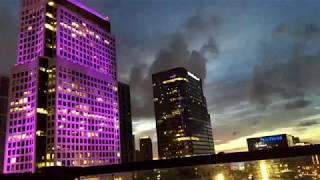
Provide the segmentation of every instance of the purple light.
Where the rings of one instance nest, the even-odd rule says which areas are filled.
[[[36,85],[31,83],[35,81],[28,82],[29,86],[22,86],[26,88],[19,90],[23,92],[21,97],[16,96],[16,90],[11,92],[9,108],[10,108],[8,119],[7,127],[6,140],[6,149],[4,167],[4,173],[32,172],[34,172],[34,149],[35,147],[33,142],[35,141],[35,129],[34,129],[36,122],[35,123],[36,115],[36,99],[32,99],[31,97],[35,96]],[[36,63],[32,62],[25,70],[33,73],[25,73],[23,74],[15,69],[14,68],[13,75],[11,81],[15,80],[17,82],[16,86],[20,86],[22,84],[20,80],[21,79],[29,78],[34,79],[38,76],[36,72]],[[24,142],[24,146],[19,146],[16,144]],[[23,123],[24,128],[25,130],[22,129],[19,122]],[[25,161],[21,163],[21,158]],[[20,74],[18,78],[17,74]],[[15,154],[12,154],[14,150]]]
[[[16,157],[15,159],[14,157],[10,159],[10,163],[13,164],[17,163],[16,162]]]
[[[77,6],[82,9],[91,13],[104,20],[109,20],[109,17],[107,16],[105,16],[98,12],[84,5],[78,1],[76,0],[68,0],[69,2]]]
[[[64,102],[68,100],[69,104],[56,104],[56,128],[60,126],[62,131],[56,137],[56,142],[52,145],[62,147],[54,149],[55,157],[55,161],[60,161],[62,166],[83,166],[98,165],[118,163],[119,159],[116,155],[119,151],[119,143],[118,116],[114,109],[118,110],[117,97],[117,91],[113,88],[117,86],[117,80],[115,75],[113,75],[116,71],[115,60],[115,45],[113,37],[98,26],[63,7],[57,9],[57,45],[57,67],[57,72],[62,76],[57,76],[56,85],[57,88],[56,93],[57,101]],[[91,12],[88,8],[72,0],[72,2],[81,8]],[[81,51],[76,41],[89,42],[87,43],[82,43]],[[73,40],[65,42],[67,38],[73,36]],[[105,124],[109,127],[101,129],[101,124]],[[66,158],[66,153],[70,153],[72,157]],[[72,76],[67,72],[74,72]],[[103,16],[99,15],[100,19]],[[87,153],[90,154],[89,158]],[[79,142],[76,142],[77,138]]]
[[[118,101],[116,69],[115,40],[106,30],[61,5],[56,6],[55,23],[49,24],[46,21],[45,11],[46,1],[36,1],[36,5],[31,3],[23,3],[22,11],[24,11],[23,23],[33,28],[21,28],[18,44],[18,53],[17,62],[14,68],[11,81],[19,82],[13,85],[25,88],[13,88],[10,98],[10,110],[7,127],[6,148],[4,167],[4,173],[12,173],[35,172],[38,163],[36,159],[36,144],[37,136],[47,135],[45,162],[46,166],[87,166],[119,163],[120,159],[117,155],[120,151],[120,141],[118,123]],[[55,50],[56,58],[48,59],[52,62],[48,69],[39,66],[38,59],[45,54],[45,33],[48,29],[56,34],[56,44],[49,46]],[[55,82],[48,85],[48,102],[50,102],[50,95],[54,97],[54,102],[48,105],[48,109],[38,108],[39,71],[48,74],[48,82]],[[37,132],[37,114],[48,114],[48,132]],[[67,0],[72,4],[104,20],[107,18],[74,0]],[[35,22],[30,20],[34,17],[30,12],[41,14],[39,20]],[[23,142],[25,146],[19,146],[16,144]],[[27,78],[28,82],[20,81]],[[37,49],[32,52],[29,48]],[[21,128],[21,121],[25,128]],[[32,48],[30,44],[36,44]]]

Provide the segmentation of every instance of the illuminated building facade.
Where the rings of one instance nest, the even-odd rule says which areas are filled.
[[[4,76],[0,76],[0,170],[2,173],[3,169],[4,152],[6,128],[7,117],[7,113],[8,107],[7,108],[8,100],[8,96],[9,82],[9,78]]]
[[[278,135],[268,136],[252,138],[248,138],[247,141],[248,149],[249,151],[264,150],[268,149],[287,148],[292,147],[297,145],[300,144],[300,141],[298,137],[295,137],[291,135],[284,134],[280,134]]]
[[[115,40],[110,31],[110,24],[107,18],[73,0],[23,0],[20,23],[17,61],[12,70],[10,79],[9,112],[7,123],[6,141],[4,166],[4,173],[14,173],[35,172],[37,168],[48,166],[85,166],[115,164],[120,162],[120,145],[118,109],[118,98]]]
[[[140,137],[140,142],[138,143],[140,143],[139,160],[140,161],[142,161],[153,160],[153,156],[152,141],[150,137],[146,136],[147,137]]]
[[[206,100],[203,94],[202,84],[202,80],[190,72],[183,68],[175,68],[170,70],[153,74],[152,78],[153,84],[154,105],[155,111],[158,145],[159,158],[163,159],[213,154],[214,152],[214,148],[212,130],[210,119],[210,115],[208,114]]]
[[[129,85],[119,82],[118,85],[119,102],[120,122],[120,129],[121,149],[121,163],[124,163],[133,162],[134,158],[134,147],[135,149],[134,142],[134,138],[132,134],[132,123],[131,110],[130,89]]]

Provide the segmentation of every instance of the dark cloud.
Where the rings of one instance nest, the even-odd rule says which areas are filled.
[[[253,77],[253,82],[251,90],[251,101],[265,108],[270,102],[271,95],[278,95],[285,99],[299,98],[300,100],[294,102],[290,102],[286,105],[286,109],[300,108],[308,106],[311,103],[301,99],[311,91],[317,94],[319,93],[320,83],[317,79],[320,75],[320,71],[316,70],[320,67],[320,49],[316,47],[320,45],[320,41],[319,37],[320,33],[320,28],[317,24],[311,23],[310,24],[302,25],[296,27],[292,27],[285,24],[281,24],[274,28],[274,32],[281,34],[286,33],[288,36],[284,39],[275,38],[268,43],[264,43],[262,47],[264,50],[269,49],[260,56],[265,60],[254,68]],[[311,40],[315,45],[312,54],[306,52],[311,48],[307,46]],[[281,42],[289,39],[294,43],[286,44]]]
[[[271,95],[277,94],[285,99],[298,98],[302,98],[310,91],[316,90],[319,94],[320,83],[316,78],[320,76],[320,72],[316,69],[320,68],[320,56],[299,56],[291,59],[285,63],[276,63],[270,66],[266,66],[262,65],[256,67],[254,73],[254,77],[253,81],[251,99],[252,97],[253,102],[258,103],[263,105],[267,105],[270,103],[269,99]],[[292,104],[288,104],[287,109],[289,109],[292,107],[302,106],[306,106],[311,104],[305,101],[298,101]]]
[[[277,26],[276,26],[273,31],[273,33],[278,34],[279,33],[280,34],[284,33],[283,34],[289,33],[289,27],[285,24],[281,24]]]
[[[155,59],[153,63],[150,67],[149,72],[150,74],[155,73],[161,71],[167,70],[167,69],[179,66],[185,66],[187,63],[189,59],[190,53],[188,49],[188,46],[184,35],[180,33],[177,33],[170,36],[170,41],[168,47],[166,48],[161,49],[157,54]]]
[[[218,47],[213,38],[206,35],[203,36],[208,40],[201,46],[199,50],[190,50],[189,43],[190,37],[186,32],[191,30],[191,27],[194,34],[201,34],[200,29],[192,28],[193,25],[191,25],[194,19],[203,18],[197,15],[197,17],[193,16],[187,19],[188,27],[184,27],[181,31],[170,34],[165,36],[168,42],[167,46],[159,49],[155,56],[155,58],[151,65],[147,67],[146,65],[141,66],[140,64],[135,66],[131,69],[129,84],[130,84],[132,90],[132,94],[136,95],[132,98],[133,104],[133,114],[136,118],[147,117],[152,117],[154,112],[153,107],[153,103],[152,84],[151,80],[152,74],[172,68],[177,67],[184,67],[186,68],[201,78],[205,80],[207,73],[206,65],[207,61],[205,54],[209,53],[212,55],[217,55],[219,51],[218,52]],[[205,22],[210,24],[205,24],[206,31],[210,31],[208,30],[221,24],[219,23],[212,19]]]
[[[200,52],[203,54],[209,53],[213,54],[217,54],[219,53],[217,45],[215,41],[211,36],[206,44],[205,44],[201,47]]]
[[[313,121],[307,121],[301,122],[297,125],[300,127],[307,127],[319,124],[319,122],[315,120],[311,120]]]
[[[311,103],[312,102],[304,99],[297,99],[299,100],[295,100],[291,102],[289,102],[285,105],[285,109],[288,110],[302,108],[304,108],[310,105]]]
[[[304,37],[309,39],[310,38],[316,37],[320,35],[320,29],[319,25],[314,23],[309,23],[311,24],[308,24],[303,28],[299,31],[297,32]]]
[[[237,131],[233,131],[232,134],[232,136],[236,136],[240,133]]]
[[[184,25],[184,26],[186,30],[191,32],[192,33],[196,33],[200,32],[203,33],[207,33],[214,29],[222,24],[223,20],[221,17],[214,15],[209,16],[204,14],[199,13],[197,14],[187,19],[187,20]]]
[[[204,80],[205,79],[207,74],[206,65],[206,60],[204,56],[199,51],[193,50],[190,55],[189,60],[185,66],[186,68],[195,74],[199,77]]]
[[[250,98],[250,88],[252,83],[251,80],[242,80],[240,81],[223,81],[207,85],[206,90],[208,95],[207,97],[207,101],[209,105],[209,110],[210,112],[219,113],[228,113],[226,109],[233,106],[237,105],[241,102],[246,101]]]
[[[290,25],[282,23],[275,27],[273,31],[275,35],[288,35],[292,37],[290,38],[300,38],[304,40],[309,40],[313,38],[319,38],[320,32],[320,28],[319,24],[314,23],[302,24],[298,24]]]

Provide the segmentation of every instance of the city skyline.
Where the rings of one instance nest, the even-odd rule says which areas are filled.
[[[319,142],[320,135],[313,133],[319,131],[319,111],[320,107],[318,75],[319,63],[319,40],[320,28],[317,22],[319,3],[313,0],[301,2],[293,1],[247,1],[225,3],[221,1],[203,1],[199,4],[188,0],[178,11],[174,11],[182,1],[169,2],[165,1],[159,2],[155,1],[135,3],[93,0],[81,2],[109,16],[114,25],[114,32],[119,39],[118,46],[119,66],[119,79],[132,85],[133,103],[133,124],[136,137],[148,135],[155,141],[155,120],[153,116],[150,75],[156,72],[178,66],[192,67],[191,71],[205,80],[204,86],[215,134],[215,143],[217,152],[245,150],[247,137],[284,133],[293,134],[300,134],[301,139],[315,143]],[[17,27],[18,1],[2,1],[0,7],[3,13],[1,24],[10,19],[12,23],[2,29],[5,35],[1,37],[0,56],[3,65],[0,69],[0,73],[7,74],[9,68],[15,61],[15,48]],[[168,13],[156,13],[157,7]],[[130,18],[130,22],[121,24],[124,20]],[[137,28],[134,32],[127,25]],[[186,38],[186,34],[192,34]]]

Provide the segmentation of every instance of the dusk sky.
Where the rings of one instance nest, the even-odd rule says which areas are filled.
[[[304,141],[315,143],[320,143],[320,13],[320,0],[314,0],[137,0],[80,0],[86,5],[110,17],[112,32],[116,37],[117,43],[118,76],[120,81],[130,84],[131,88],[134,134],[138,137],[147,135],[152,137],[156,149],[156,139],[155,122],[153,111],[151,74],[160,71],[179,66],[185,67],[204,80],[204,88],[213,127],[216,152],[225,152],[246,150],[246,137],[286,133],[298,136]],[[0,74],[8,75],[10,68],[15,62],[17,37],[19,21],[20,5],[20,0],[0,0],[0,22],[1,26],[0,45]]]

